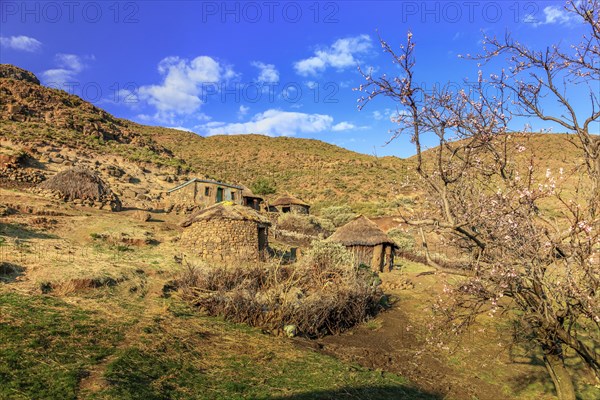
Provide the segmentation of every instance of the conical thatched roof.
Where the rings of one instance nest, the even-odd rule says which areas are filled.
[[[242,186],[242,196],[244,197],[248,197],[262,199],[262,196],[257,195],[253,193],[251,189],[243,185]]]
[[[242,220],[249,221],[253,221],[258,223],[271,225],[269,219],[260,214],[251,208],[230,202],[222,202],[198,211],[194,213],[185,221],[180,226],[187,227],[196,222],[217,219]]]
[[[310,205],[301,200],[293,196],[289,195],[285,195],[278,198],[270,205],[274,206],[295,205],[308,206]]]
[[[326,240],[340,243],[346,246],[375,246],[381,244],[394,244],[393,240],[388,237],[386,233],[377,226],[374,222],[363,216],[360,216],[338,229]]]
[[[77,199],[99,201],[109,201],[117,198],[106,183],[93,171],[83,168],[72,168],[63,171],[38,185],[41,189],[59,193],[65,200],[69,201]]]

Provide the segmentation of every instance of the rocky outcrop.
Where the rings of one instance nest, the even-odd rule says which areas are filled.
[[[92,143],[115,142],[132,145],[138,148],[144,148],[151,152],[166,156],[173,156],[169,150],[155,142],[150,135],[143,133],[139,125],[132,122],[116,118],[107,112],[80,98],[61,90],[42,86],[36,76],[30,72],[8,64],[0,64],[0,120],[20,122],[33,122],[45,124],[55,129],[76,132],[82,136],[74,143],[66,142],[65,145],[84,146],[91,144],[86,138],[93,138]],[[56,137],[52,139],[56,142],[61,138]]]
[[[0,79],[10,79],[28,82],[33,84],[40,85],[39,79],[31,72],[15,66],[10,64],[0,64]]]

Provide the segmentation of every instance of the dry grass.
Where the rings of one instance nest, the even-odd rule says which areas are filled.
[[[315,337],[339,333],[375,315],[381,308],[383,293],[378,286],[380,280],[370,270],[352,268],[351,257],[342,246],[327,243],[316,245],[300,263],[295,265],[279,265],[274,263],[258,265],[222,267],[202,267],[189,265],[179,278],[178,283],[183,298],[204,310],[210,315],[219,315],[228,320],[260,327],[270,332]]]

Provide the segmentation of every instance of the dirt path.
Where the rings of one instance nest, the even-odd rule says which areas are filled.
[[[325,353],[335,356],[344,360],[357,363],[365,367],[399,374],[409,379],[421,389],[442,395],[447,398],[468,399],[476,398],[480,399],[498,400],[504,398],[496,386],[487,383],[476,377],[468,379],[447,366],[433,354],[425,350],[427,345],[411,331],[411,321],[398,305],[383,313],[378,319],[381,323],[381,327],[375,330],[363,326],[340,336],[332,336],[321,339],[319,345]]]

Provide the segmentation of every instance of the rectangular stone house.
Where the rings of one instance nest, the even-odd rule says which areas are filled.
[[[230,201],[236,204],[243,204],[244,200],[242,194],[243,188],[240,186],[209,180],[195,178],[167,191],[167,198],[169,203],[183,205],[201,205],[207,207],[225,201]]]

